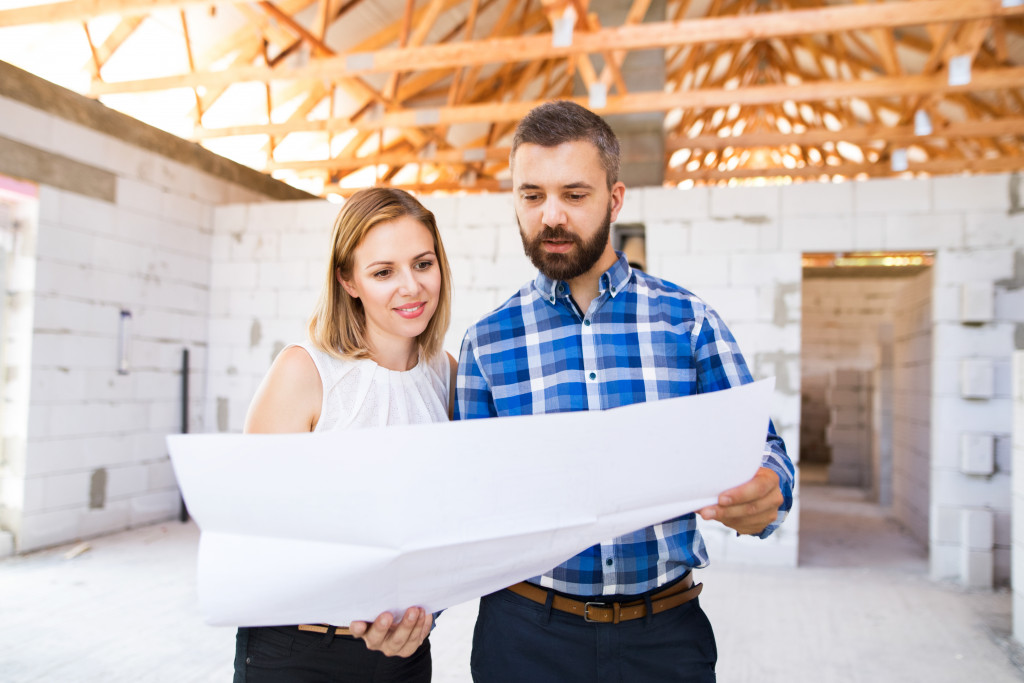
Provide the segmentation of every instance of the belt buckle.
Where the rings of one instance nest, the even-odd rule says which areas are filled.
[[[598,607],[602,608],[607,607],[607,604],[602,602],[586,602],[584,604],[583,617],[585,622],[590,623],[604,623],[597,620],[590,618],[588,613],[591,606]]]

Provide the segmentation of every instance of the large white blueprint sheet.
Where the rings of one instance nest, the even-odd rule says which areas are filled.
[[[197,585],[202,611],[210,624],[241,626],[311,623],[346,624],[415,605],[434,612],[542,573],[591,545],[713,504],[720,492],[751,479],[761,464],[773,379],[722,391],[606,410],[366,429],[320,434],[266,435],[181,435],[167,437],[172,460],[189,511],[201,529]]]

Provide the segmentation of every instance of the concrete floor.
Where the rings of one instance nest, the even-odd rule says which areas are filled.
[[[701,600],[716,629],[719,648],[719,680],[724,683],[788,681],[814,683],[904,682],[955,683],[1024,681],[1021,649],[1010,637],[1010,595],[1007,591],[971,592],[927,579],[926,552],[856,490],[805,485],[802,491],[801,566],[797,570],[715,565],[698,573],[705,586]],[[91,540],[87,552],[68,558],[69,546],[0,561],[0,681],[102,681],[106,683],[150,681],[230,681],[234,630],[203,625],[194,594],[194,561],[198,533],[194,525],[170,522]],[[446,611],[432,637],[436,682],[469,682],[468,659],[476,602]]]

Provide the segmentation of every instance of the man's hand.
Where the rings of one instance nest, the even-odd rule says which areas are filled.
[[[433,616],[418,607],[409,607],[401,620],[396,624],[390,612],[381,613],[371,624],[363,621],[353,621],[349,627],[354,637],[362,639],[370,650],[377,650],[388,656],[408,657],[416,651],[430,633]]]
[[[771,468],[761,467],[752,479],[741,485],[726,491],[719,495],[717,505],[706,507],[697,512],[706,520],[716,520],[742,534],[759,534],[776,519],[779,506],[784,502],[778,475]]]

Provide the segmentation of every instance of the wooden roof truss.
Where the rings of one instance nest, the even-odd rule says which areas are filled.
[[[914,173],[995,172],[1021,170],[1024,133],[1024,7],[993,0],[903,0],[845,3],[822,0],[667,0],[666,17],[650,18],[650,0],[633,0],[622,25],[606,26],[585,0],[259,0],[251,2],[196,0],[74,0],[0,11],[0,32],[39,22],[76,22],[89,49],[90,95],[104,99],[183,88],[192,92],[193,139],[216,150],[219,140],[253,135],[255,166],[282,178],[315,183],[315,192],[347,194],[365,184],[392,184],[415,190],[496,190],[508,187],[508,143],[516,121],[540,101],[569,97],[587,106],[595,89],[606,92],[605,114],[662,112],[666,123],[665,179],[668,184],[737,182],[747,178],[842,178]],[[119,51],[141,49],[131,36],[158,14],[164,23],[173,12],[183,47],[180,55],[163,55],[163,74],[120,82],[103,76]],[[631,50],[663,49],[666,79],[662,91],[630,90],[621,68]],[[217,104],[242,83],[261,84],[264,94],[259,109],[224,123]],[[115,27],[97,42],[91,29],[98,16],[117,15]],[[210,23],[229,16],[216,40],[196,40],[196,29],[208,37]],[[300,136],[321,141],[298,154]]]

